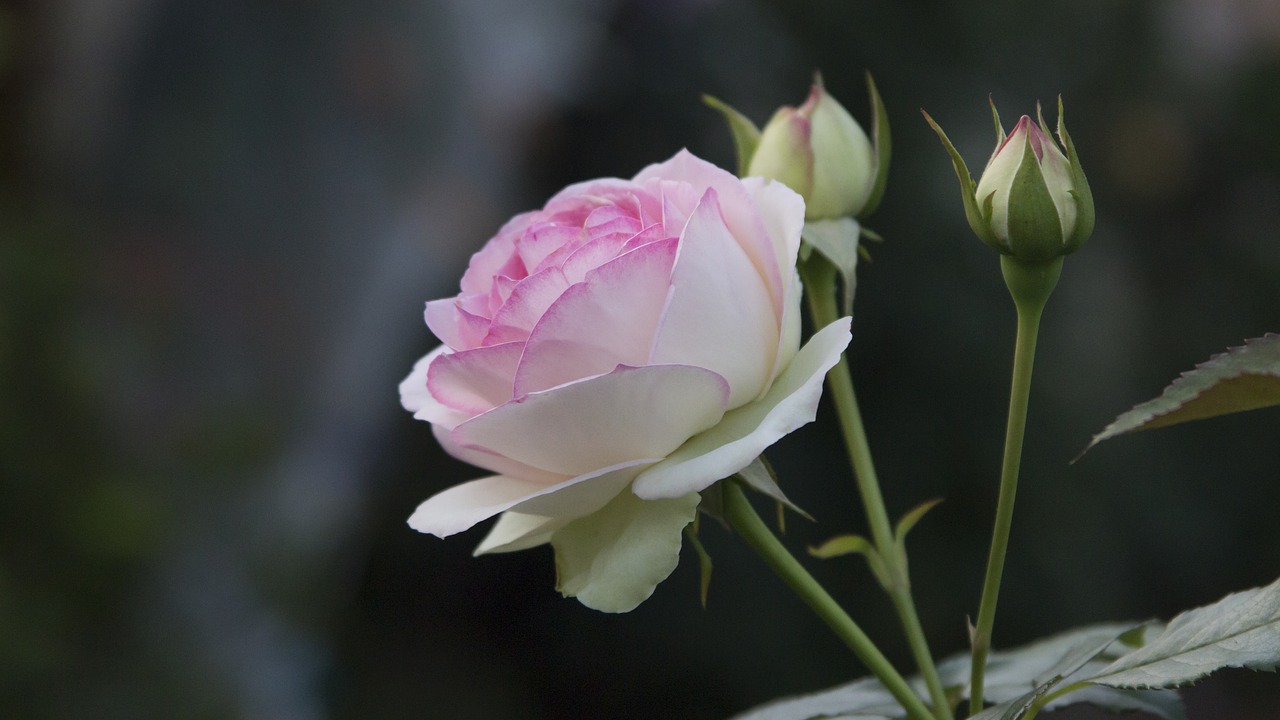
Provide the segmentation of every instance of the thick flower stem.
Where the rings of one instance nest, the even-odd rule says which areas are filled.
[[[827,373],[827,381],[842,427],[846,446],[875,547],[886,565],[888,580],[885,587],[897,612],[915,660],[928,688],[933,706],[933,716],[938,720],[951,720],[951,708],[939,676],[912,598],[906,559],[893,535],[889,518],[880,490],[846,355],[842,354],[838,363]],[[800,268],[815,328],[824,327],[839,317],[836,295],[834,265],[819,258],[812,258]]]
[[[972,648],[970,716],[982,710],[986,659],[990,648],[998,598],[1011,529],[1040,318],[1048,298],[1056,286],[1062,265],[1062,258],[1039,264],[1026,264],[1007,256],[1001,256],[1002,271],[1016,306],[1018,319],[1001,480],[993,534],[976,626],[972,630]]]
[[[898,701],[913,720],[931,720],[933,716],[929,709],[863,631],[781,543],[752,507],[736,480],[731,479],[722,483],[724,512],[729,523],[757,553],[835,633]]]

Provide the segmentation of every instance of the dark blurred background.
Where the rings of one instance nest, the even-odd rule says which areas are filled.
[[[852,360],[886,496],[895,516],[929,497],[946,499],[912,534],[913,577],[928,633],[940,656],[965,648],[965,616],[976,611],[998,473],[1014,319],[993,255],[968,232],[948,159],[917,111],[928,108],[978,171],[993,147],[988,93],[1011,122],[1061,93],[1099,208],[1094,239],[1068,262],[1042,331],[1019,508],[995,643],[1006,647],[1084,622],[1163,617],[1280,576],[1277,410],[1121,437],[1067,464],[1110,419],[1212,354],[1280,326],[1280,5],[1271,0],[1092,0],[972,3],[848,0],[372,0],[30,0],[0,5],[0,707],[5,718],[349,719],[354,718],[721,718],[780,695],[816,690],[865,673],[742,544],[712,525],[703,536],[717,563],[707,611],[699,608],[693,555],[630,616],[599,615],[555,593],[550,550],[470,559],[483,530],[440,542],[404,525],[419,500],[480,472],[450,459],[398,403],[396,384],[434,341],[420,319],[423,301],[452,294],[468,257],[511,214],[538,206],[564,184],[600,175],[627,176],[683,147],[728,167],[733,153],[720,118],[698,102],[701,91],[720,96],[763,124],[775,106],[802,102],[815,68],[857,117],[867,118],[863,70],[873,71],[892,118],[895,157],[885,204],[869,223],[888,239],[861,269]],[[863,527],[829,407],[818,421],[770,451],[790,495],[821,522],[787,524],[794,549]],[[1193,719],[1280,717],[1280,679],[1229,671],[1185,693]],[[910,664],[890,612],[865,567],[848,559],[809,563],[901,667]]]

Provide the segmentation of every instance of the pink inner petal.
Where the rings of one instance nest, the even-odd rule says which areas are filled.
[[[526,278],[514,287],[506,303],[495,314],[484,343],[491,344],[524,340],[546,311],[570,285],[559,268],[550,267]]]
[[[544,314],[530,334],[515,380],[516,397],[579,379],[609,372],[619,365],[641,365],[647,363],[657,325],[665,304],[678,243],[671,239],[646,245],[588,272],[584,281],[568,289]]]
[[[428,367],[427,386],[434,398],[451,409],[472,415],[480,414],[512,399],[513,379],[524,345],[518,341],[457,352],[439,357]]]
[[[462,309],[455,298],[449,298],[427,302],[424,315],[426,324],[440,341],[457,351],[479,346],[488,330],[489,321]]]

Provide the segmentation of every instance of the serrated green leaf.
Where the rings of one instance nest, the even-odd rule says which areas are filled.
[[[739,177],[745,177],[752,158],[759,143],[761,132],[751,120],[731,106],[715,97],[703,94],[702,99],[705,104],[723,114],[728,126],[734,143],[737,159],[737,173]]]
[[[1023,701],[1034,702],[1038,690],[1047,685],[1040,694],[1049,693],[1091,661],[1098,669],[1130,649],[1116,640],[1136,626],[1132,623],[1095,625],[1076,629],[1019,648],[991,653],[988,658],[986,697],[1002,705],[984,710],[980,717],[999,719],[1005,711]],[[739,716],[734,720],[809,720],[813,718],[863,718],[902,717],[904,713],[889,692],[874,678],[866,678],[823,691],[773,702]],[[939,674],[950,695],[958,698],[968,695],[969,654],[957,654],[938,664]],[[1100,698],[1103,708],[1150,702],[1141,691],[1126,691],[1115,695],[1097,693],[1087,697]],[[917,675],[908,681],[922,698],[928,698],[925,682]],[[1048,708],[1070,703],[1072,696],[1048,703]],[[1178,714],[1164,716],[1172,720],[1182,720]]]
[[[1070,693],[1053,699],[1045,705],[1045,710],[1052,710],[1072,704],[1089,704],[1117,713],[1144,712],[1166,720],[1186,720],[1186,713],[1180,696],[1176,691],[1162,690],[1139,690],[1114,688],[1098,685],[1077,685],[1072,688]],[[1091,669],[1087,667],[1081,669],[1081,675],[1088,673]]]
[[[843,312],[847,315],[851,315],[856,285],[856,271],[861,230],[858,222],[852,218],[845,217],[833,220],[806,221],[802,231],[802,239],[828,259],[841,275],[843,286]]]
[[[866,678],[821,692],[777,700],[735,716],[732,720],[805,720],[838,717],[844,720],[886,720],[903,717],[904,712],[895,699],[876,678]]]
[[[1072,704],[1087,703],[1115,711],[1145,710],[1168,720],[1185,720],[1185,713],[1176,693],[1141,690],[1106,688],[1087,684],[1086,679],[1092,677],[1110,661],[1129,648],[1124,639],[1134,639],[1134,633],[1145,626],[1129,629],[1129,625],[1098,625],[1070,631],[1016,650],[992,655],[989,661],[985,697],[997,704],[973,716],[970,720],[1018,720],[1032,711],[1050,710]],[[945,679],[954,671],[949,660],[940,669]],[[968,658],[963,656],[957,659],[967,664]]]
[[[1245,341],[1246,345],[1215,356],[1180,376],[1157,398],[1139,405],[1121,415],[1094,438],[1081,454],[1103,441],[1124,433],[1167,426],[1220,415],[1280,405],[1280,334],[1269,333],[1263,337]]]
[[[1161,634],[1145,645],[1116,660],[1099,674],[1089,679],[1092,683],[1123,688],[1171,688],[1194,682],[1222,668],[1247,668],[1257,670],[1275,670],[1280,663],[1280,579],[1268,586],[1231,594],[1214,604],[1184,612],[1172,620]]]

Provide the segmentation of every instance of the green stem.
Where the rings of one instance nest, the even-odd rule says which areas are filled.
[[[929,691],[936,720],[951,720],[951,708],[918,617],[911,591],[906,559],[894,537],[874,466],[846,355],[842,354],[838,362],[827,374],[827,382],[843,429],[844,439],[875,547],[886,566],[888,581],[884,585],[897,612],[914,658]],[[819,258],[814,258],[802,265],[803,279],[815,328],[824,327],[839,317],[835,291],[835,266]]]
[[[969,710],[971,716],[982,709],[986,660],[990,648],[997,604],[1012,523],[1039,324],[1046,303],[1057,283],[1062,264],[1061,257],[1048,263],[1029,265],[1018,261],[1009,256],[1001,256],[1002,272],[1015,303],[1018,319],[1001,479],[995,521],[976,627],[972,631],[971,688]]]
[[[727,520],[752,548],[801,598],[835,633],[898,701],[913,720],[931,720],[932,714],[903,678],[862,630],[780,542],[752,507],[736,480],[722,482],[724,511]]]

